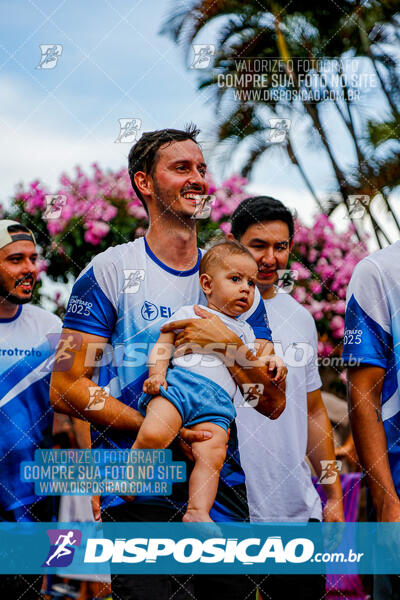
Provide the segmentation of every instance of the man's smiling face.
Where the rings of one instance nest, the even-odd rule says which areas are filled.
[[[273,221],[265,221],[250,225],[239,241],[247,247],[255,259],[258,265],[257,284],[260,289],[266,289],[277,283],[278,277],[277,271],[286,268],[291,248],[288,225],[283,221],[275,220]]]
[[[155,197],[161,211],[165,213],[171,212],[184,218],[191,217],[194,213],[197,202],[195,196],[208,194],[208,184],[206,180],[206,165],[200,147],[193,141],[189,139],[184,141],[171,143],[163,146],[158,150],[156,165],[152,174]]]
[[[27,240],[12,242],[0,249],[0,302],[4,299],[13,304],[24,304],[31,300],[38,273],[37,268],[37,252],[34,243]]]

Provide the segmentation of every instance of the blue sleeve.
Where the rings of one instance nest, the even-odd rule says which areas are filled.
[[[255,311],[246,319],[247,323],[251,326],[254,332],[256,339],[264,339],[272,341],[272,336],[266,311],[263,299],[260,297],[259,303]]]
[[[345,331],[343,349],[343,359],[348,366],[355,366],[361,364],[367,364],[384,368],[387,368],[388,361],[393,344],[391,335],[382,328],[382,326],[369,316],[361,307],[353,295],[352,295],[346,308],[345,323]]]
[[[67,308],[66,315],[64,321],[64,327],[104,337],[108,339],[114,329],[116,321],[116,311],[113,305],[104,293],[96,279],[92,266],[82,275],[78,279],[74,284]]]

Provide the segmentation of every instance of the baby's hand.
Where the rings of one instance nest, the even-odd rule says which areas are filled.
[[[268,369],[268,373],[271,379],[275,383],[279,383],[283,382],[286,378],[287,374],[287,368],[282,358],[276,355],[270,355],[266,357],[266,364]]]
[[[154,374],[149,377],[144,381],[143,386],[143,392],[150,394],[155,395],[160,393],[160,385],[165,389],[167,388],[167,383],[164,374]]]

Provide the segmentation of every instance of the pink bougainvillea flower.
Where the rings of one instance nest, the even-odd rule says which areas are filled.
[[[45,234],[41,239],[49,239],[44,253],[51,258],[44,265],[54,277],[77,276],[77,266],[81,267],[81,254],[84,250],[86,260],[105,249],[109,243],[113,244],[145,234],[148,223],[147,213],[132,187],[129,175],[125,168],[112,172],[101,169],[95,162],[88,173],[77,167],[72,175],[62,174],[57,189],[49,191],[39,180],[18,188],[10,215],[18,220],[29,217],[29,226]],[[298,272],[292,294],[313,315],[319,334],[318,352],[320,356],[327,357],[339,351],[344,331],[345,295],[355,265],[368,254],[366,245],[356,239],[354,225],[350,222],[345,232],[337,233],[331,220],[325,213],[315,216],[313,226],[306,226],[297,218],[295,222],[294,244],[290,268]],[[209,194],[216,196],[211,212],[211,221],[226,234],[232,229],[228,219],[235,208],[249,195],[246,190],[247,180],[236,173],[219,184],[208,174]],[[46,205],[45,195],[50,193],[66,196],[66,201],[59,218],[47,220],[43,218]],[[207,241],[216,228],[205,221],[199,221],[198,226],[199,235]],[[83,238],[85,243],[83,248],[78,244]]]

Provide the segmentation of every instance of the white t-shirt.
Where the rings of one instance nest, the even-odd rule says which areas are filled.
[[[393,481],[400,496],[400,326],[400,240],[394,244],[376,252],[360,261],[354,269],[347,291],[347,300],[343,349],[343,358],[350,365],[371,365],[385,369],[385,373],[381,395],[382,418],[387,442],[387,450]]]
[[[280,522],[294,521],[305,522],[311,518],[322,519],[322,512],[320,498],[312,483],[310,469],[306,462],[308,413],[307,406],[307,394],[321,387],[321,380],[318,372],[317,359],[317,333],[314,320],[307,310],[288,294],[280,290],[275,297],[264,301],[269,318],[275,350],[276,354],[283,358],[288,369],[286,384],[286,409],[276,420],[271,420],[257,412],[243,401],[239,402],[235,401],[240,455],[243,468],[245,472],[251,521]]]
[[[49,390],[54,351],[60,335],[62,324],[57,316],[37,306],[28,303],[19,306],[14,317],[0,319],[0,393],[1,427],[0,445],[1,467],[0,506],[6,510],[14,510],[38,501],[39,497],[35,493],[33,482],[21,482],[20,469],[22,461],[34,461],[34,451],[40,448],[50,448],[54,412],[50,405]],[[24,516],[24,520],[30,520],[30,514],[28,510]]]
[[[223,360],[214,354],[208,354],[193,353],[177,358],[173,358],[172,363],[177,366],[182,367],[190,371],[201,375],[211,380],[221,386],[233,400],[237,386]],[[228,328],[234,332],[250,349],[254,349],[255,335],[253,329],[246,321],[233,318],[207,307],[201,307],[209,312],[218,316]],[[174,313],[173,317],[168,320],[168,322],[191,318],[200,318],[194,311],[194,306],[183,306]]]

